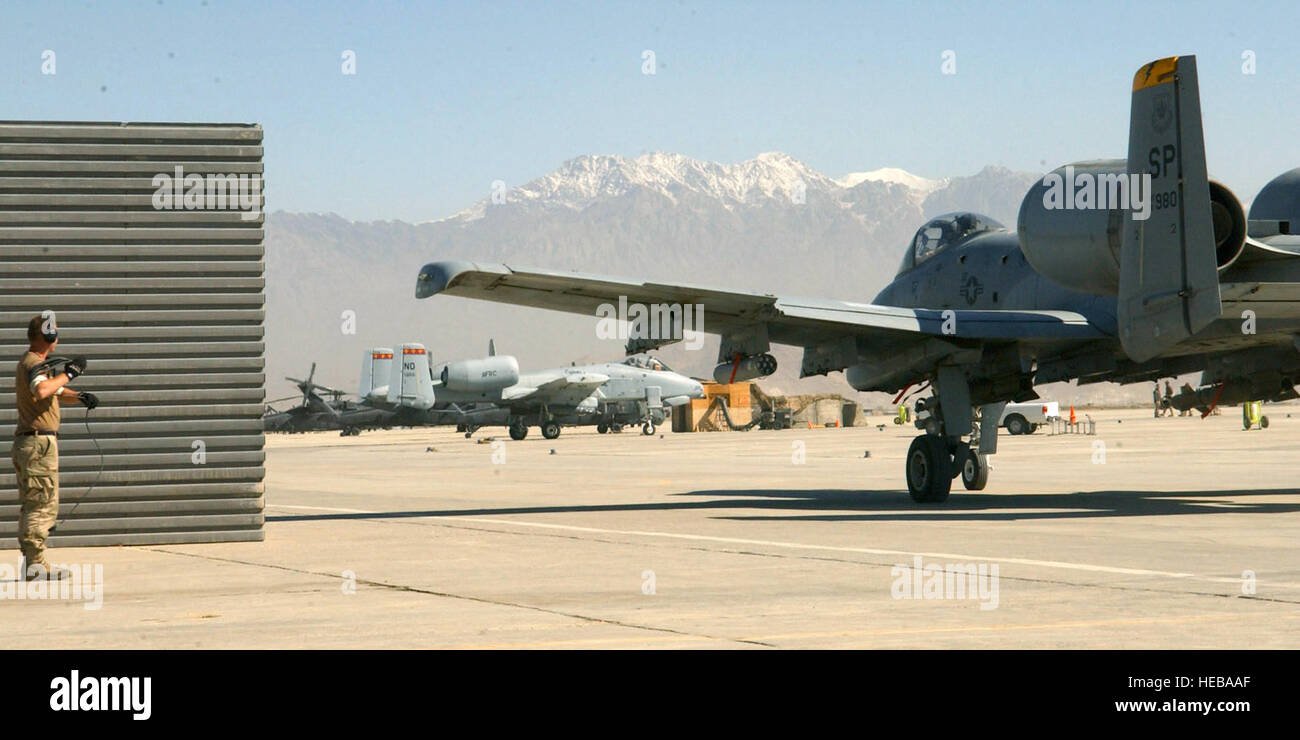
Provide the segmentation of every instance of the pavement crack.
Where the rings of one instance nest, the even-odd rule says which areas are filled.
[[[358,577],[354,580],[360,584],[397,591],[528,610],[593,623],[669,634],[700,639],[725,641],[763,647],[777,647],[772,644],[756,640],[710,635],[575,613],[528,604],[435,590],[400,584],[387,583]],[[154,547],[140,547],[148,551],[198,559],[272,569],[327,578],[334,580],[343,580],[336,574],[267,563],[189,553]]]
[[[776,559],[835,563],[884,567],[893,567],[899,563],[835,557],[767,552],[754,550],[693,545],[674,545],[653,541],[639,542],[532,530],[517,531],[436,521],[395,520],[360,517],[355,521],[366,521],[381,524],[442,528],[527,537],[542,537],[627,546],[647,546],[696,552],[717,553]],[[1300,600],[1255,595],[1226,593],[1113,584],[1080,582],[1056,579],[1001,575],[1001,579],[1016,582],[1067,586],[1129,592],[1200,596],[1300,606]]]

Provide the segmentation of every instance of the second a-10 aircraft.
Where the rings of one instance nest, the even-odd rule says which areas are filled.
[[[671,408],[704,396],[701,383],[670,370],[655,358],[630,358],[624,362],[584,365],[521,373],[516,357],[496,354],[492,342],[486,358],[448,362],[437,370],[429,351],[420,343],[405,343],[396,349],[376,348],[364,352],[358,399],[371,406],[393,411],[399,423],[417,423],[431,413],[445,418],[449,411],[457,415],[457,423],[470,437],[477,428],[492,425],[506,425],[513,440],[524,440],[531,424],[539,427],[546,440],[559,437],[562,425],[594,425],[598,432],[618,431],[626,424],[641,424],[644,435],[652,435]]]
[[[1161,59],[1140,67],[1133,82],[1127,159],[1085,161],[1053,171],[1029,191],[1022,204],[1016,233],[977,213],[956,213],[934,219],[917,232],[892,283],[870,303],[782,296],[467,262],[432,262],[418,270],[416,298],[446,294],[597,316],[602,305],[622,300],[643,305],[699,305],[707,315],[708,331],[720,334],[719,371],[743,381],[772,371],[770,342],[803,347],[801,377],[840,371],[855,390],[897,393],[928,389],[930,396],[918,402],[917,426],[925,432],[913,440],[904,461],[908,493],[918,502],[945,502],[957,474],[969,490],[983,489],[997,441],[996,421],[1005,402],[1033,400],[1035,384],[1067,380],[1130,383],[1200,371],[1202,384],[1174,401],[1207,411],[1217,404],[1296,398],[1300,367],[1300,168],[1271,181],[1253,201],[1248,219],[1234,194],[1208,179],[1195,60],[1186,56]],[[671,333],[636,345],[642,351],[680,338]]]

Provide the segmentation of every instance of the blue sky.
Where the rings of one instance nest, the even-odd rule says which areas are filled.
[[[331,211],[358,220],[440,218],[489,195],[493,180],[519,185],[582,153],[634,155],[660,149],[729,163],[779,149],[831,175],[895,165],[928,177],[969,174],[989,163],[1038,172],[1075,159],[1123,155],[1127,141],[1128,92],[1133,72],[1142,63],[1168,54],[1197,54],[1211,173],[1248,200],[1271,177],[1300,163],[1300,49],[1294,33],[1300,13],[1292,3],[1129,3],[721,2],[544,3],[226,2],[218,0],[76,3],[0,1],[0,120],[180,120],[258,122],[264,125],[269,207],[294,211]],[[41,74],[42,51],[55,51],[56,75]],[[357,74],[341,74],[343,50],[355,51]],[[941,74],[943,51],[955,52],[956,75]],[[1254,51],[1256,74],[1242,74],[1242,53]],[[655,75],[642,74],[644,50],[655,52]]]

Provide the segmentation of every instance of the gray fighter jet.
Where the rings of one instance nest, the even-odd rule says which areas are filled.
[[[1017,233],[977,213],[953,213],[924,224],[907,247],[897,277],[870,303],[756,294],[464,262],[435,262],[420,268],[416,297],[445,294],[594,315],[600,305],[623,298],[632,303],[703,305],[708,331],[722,335],[718,369],[740,379],[771,371],[769,342],[803,347],[802,376],[842,371],[853,389],[897,393],[928,388],[930,395],[918,402],[917,426],[926,432],[914,439],[904,462],[908,490],[917,502],[945,502],[957,474],[969,490],[983,489],[997,441],[996,421],[1005,402],[1035,399],[1034,384],[1065,381],[1134,383],[1201,370],[1201,388],[1185,390],[1180,402],[1208,411],[1216,404],[1295,398],[1300,371],[1300,168],[1272,180],[1254,200],[1248,219],[1231,191],[1208,179],[1194,56],[1164,58],[1143,66],[1133,80],[1128,159],[1079,162],[1047,174],[1022,201]],[[639,349],[677,338],[630,340]]]
[[[652,435],[670,408],[704,396],[700,382],[674,372],[654,358],[632,358],[620,363],[606,363],[521,373],[516,357],[496,354],[491,342],[487,358],[449,362],[436,370],[428,350],[419,343],[404,343],[396,350],[377,348],[365,352],[358,396],[369,405],[403,410],[408,414],[456,413],[458,423],[468,436],[483,425],[507,425],[511,439],[524,440],[530,424],[538,425],[545,439],[558,438],[562,425],[596,425],[599,432],[619,431],[623,425],[640,423],[644,435]],[[387,385],[375,386],[376,379],[389,377]]]

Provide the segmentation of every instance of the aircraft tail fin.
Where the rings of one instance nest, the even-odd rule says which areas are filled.
[[[432,382],[431,358],[425,347],[418,343],[405,343],[400,346],[393,359],[387,393],[387,401],[392,405],[409,407],[424,410],[432,407],[434,403],[434,392]]]
[[[1206,162],[1195,56],[1163,58],[1145,65],[1135,74],[1131,104],[1130,137],[1127,162],[1127,173],[1140,176],[1142,193],[1125,213],[1117,309],[1120,339],[1127,356],[1138,362],[1148,360],[1209,325],[1221,315],[1216,256],[1216,239]]]
[[[368,349],[363,352],[363,357],[358,399],[362,401],[387,399],[387,383],[390,376],[393,359],[393,349],[381,347]]]

